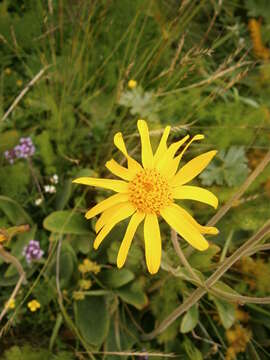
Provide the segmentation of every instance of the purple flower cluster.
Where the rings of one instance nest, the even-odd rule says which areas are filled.
[[[4,155],[7,160],[12,164],[13,164],[15,159],[20,158],[25,158],[25,159],[32,156],[35,152],[35,147],[30,137],[26,137],[28,138],[21,138],[18,145],[16,145],[13,149],[5,151]]]
[[[27,263],[29,264],[33,261],[38,260],[43,256],[44,252],[40,247],[39,241],[31,240],[30,241],[28,245],[24,247],[22,255],[25,256]]]

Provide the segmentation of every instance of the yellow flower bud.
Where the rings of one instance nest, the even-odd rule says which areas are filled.
[[[27,305],[30,311],[33,312],[37,311],[41,306],[39,302],[38,301],[34,299],[35,300],[33,300],[29,302],[28,303]]]
[[[137,84],[137,81],[132,79],[128,81],[128,87],[131,89],[136,88]]]

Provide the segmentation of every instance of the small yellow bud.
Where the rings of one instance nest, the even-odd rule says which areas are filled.
[[[14,309],[15,307],[15,301],[16,300],[12,299],[8,301],[7,301],[5,305],[6,307],[10,309]]]
[[[91,280],[87,280],[83,279],[79,281],[79,285],[81,289],[86,290],[91,289],[89,288],[93,285],[92,284]]]
[[[33,300],[29,302],[28,303],[27,305],[30,311],[33,312],[37,311],[41,306],[39,302],[38,301],[34,299],[35,300]]]
[[[23,85],[23,81],[20,79],[19,78],[16,82],[17,86],[20,87]]]
[[[132,79],[128,81],[128,87],[131,89],[136,88],[137,84],[137,81]]]
[[[84,293],[80,291],[74,291],[72,296],[74,300],[83,300],[85,297]]]
[[[88,259],[84,259],[83,263],[78,266],[79,271],[84,274],[85,273],[89,272],[93,272],[94,274],[98,274],[100,271],[100,267],[97,263],[93,262]]]
[[[10,75],[12,72],[10,68],[6,68],[5,70],[5,74],[8,75]]]

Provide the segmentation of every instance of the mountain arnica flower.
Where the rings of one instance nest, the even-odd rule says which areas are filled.
[[[116,193],[93,207],[86,213],[85,218],[90,219],[101,213],[95,227],[97,235],[94,242],[94,248],[97,250],[103,240],[118,222],[131,217],[118,253],[117,265],[120,269],[124,264],[136,230],[140,223],[144,221],[144,233],[146,264],[150,273],[154,274],[159,270],[162,250],[158,218],[162,217],[167,223],[172,228],[195,249],[202,251],[208,248],[208,243],[203,234],[215,235],[219,231],[214,227],[202,226],[185,210],[174,201],[188,199],[208,204],[215,208],[218,204],[218,199],[213,193],[200,187],[186,185],[205,169],[215,155],[217,151],[209,151],[194,158],[178,170],[180,160],[187,149],[193,141],[203,139],[204,135],[196,135],[188,141],[189,135],[167,147],[167,141],[171,126],[166,127],[154,154],[152,150],[147,123],[143,120],[138,120],[138,128],[141,140],[141,155],[142,165],[129,156],[121,132],[117,133],[114,137],[114,144],[123,154],[127,160],[127,167],[123,167],[113,159],[106,163],[106,168],[122,180],[108,179],[101,179],[89,177],[83,177],[75,179],[75,183],[109,189]],[[183,144],[186,144],[181,152],[177,153]]]

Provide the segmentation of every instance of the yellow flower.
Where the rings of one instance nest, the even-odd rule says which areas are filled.
[[[31,312],[35,312],[36,311],[41,307],[40,303],[36,300],[35,299],[29,302],[28,303],[27,305]]]
[[[73,299],[76,300],[83,300],[85,297],[84,293],[80,291],[74,291],[72,297],[73,295]]]
[[[132,79],[128,81],[128,87],[131,89],[135,88],[137,85],[137,81]]]
[[[247,345],[250,340],[252,335],[250,330],[241,326],[242,325],[236,325],[233,327],[226,331],[226,337],[228,341],[229,345],[226,355],[226,360],[232,360],[237,358],[237,354],[242,352],[243,354],[246,350]]]
[[[92,284],[91,280],[88,280],[82,279],[79,281],[79,285],[81,289],[86,290],[91,289],[89,288],[93,285]]]
[[[100,271],[100,266],[95,262],[93,262],[88,259],[84,259],[82,264],[80,264],[78,268],[81,273],[93,272],[94,274],[98,274]]]
[[[20,79],[19,78],[16,82],[17,86],[20,87],[23,85],[23,81]]]
[[[6,307],[10,309],[14,309],[15,307],[15,300],[13,299],[10,300],[6,302]]]
[[[115,191],[117,194],[111,196],[98,204],[88,211],[85,216],[88,219],[102,213],[96,224],[95,229],[97,234],[93,247],[97,250],[103,240],[117,223],[127,218],[131,217],[117,257],[117,265],[120,269],[125,263],[130,246],[138,225],[144,220],[144,232],[146,263],[150,273],[154,274],[159,270],[161,259],[161,241],[158,217],[160,216],[191,245],[195,248],[202,251],[207,249],[209,245],[202,234],[217,234],[218,230],[214,227],[201,226],[186,210],[176,204],[174,200],[183,199],[189,199],[199,201],[210,205],[216,208],[218,204],[218,198],[209,191],[199,187],[185,185],[203,171],[217,151],[209,151],[194,158],[177,171],[181,159],[184,153],[193,141],[203,139],[203,135],[195,135],[178,155],[175,155],[179,149],[188,139],[189,135],[167,147],[167,140],[170,130],[169,125],[165,129],[155,153],[152,151],[147,124],[144,120],[138,120],[138,128],[141,139],[142,149],[142,165],[129,156],[121,133],[117,133],[114,137],[114,143],[127,159],[127,168],[120,165],[113,159],[106,163],[106,167],[115,175],[123,180],[101,179],[89,177],[82,177],[72,181],[81,184],[105,188]]]

